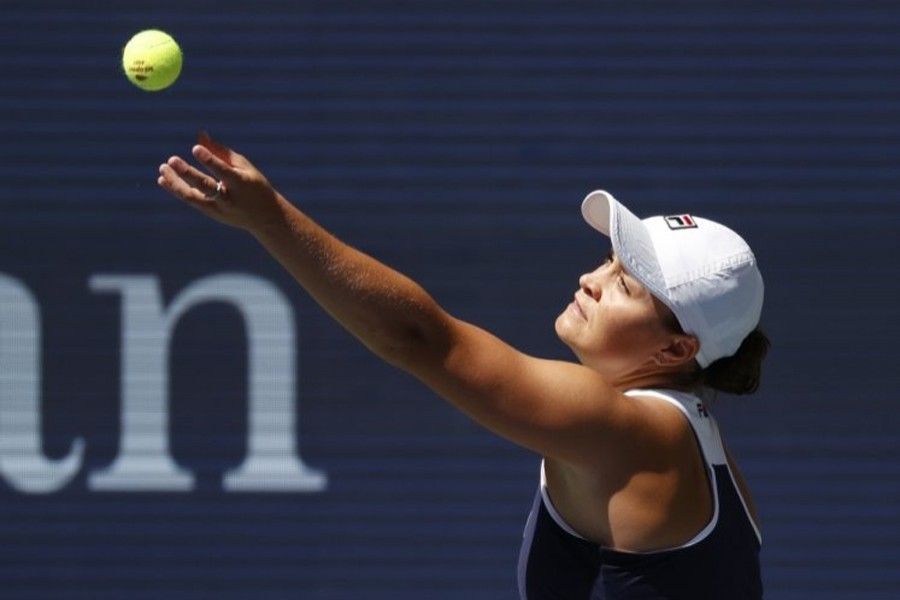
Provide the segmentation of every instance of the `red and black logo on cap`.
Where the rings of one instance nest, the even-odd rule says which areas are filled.
[[[680,215],[664,216],[665,221],[670,229],[675,230],[684,229],[697,228],[698,226],[694,218],[688,214],[684,214]]]

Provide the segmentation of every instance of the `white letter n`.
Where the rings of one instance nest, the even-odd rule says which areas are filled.
[[[91,489],[109,491],[140,490],[190,491],[194,483],[193,475],[177,466],[170,454],[168,434],[168,384],[169,346],[175,326],[182,315],[196,305],[207,302],[226,302],[238,309],[244,319],[249,347],[248,454],[242,464],[223,478],[225,489],[239,491],[322,491],[328,483],[325,474],[309,468],[302,462],[297,451],[295,384],[295,343],[293,313],[287,299],[270,282],[249,275],[221,274],[196,281],[178,295],[167,310],[163,309],[158,280],[152,276],[94,276],[89,281],[93,291],[119,291],[122,297],[122,437],[118,456],[108,469],[91,474],[88,483]]]

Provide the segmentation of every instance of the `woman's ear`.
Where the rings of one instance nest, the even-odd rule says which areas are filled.
[[[672,334],[667,345],[658,350],[654,358],[657,364],[661,366],[679,366],[693,361],[699,351],[700,346],[699,341],[695,336],[686,334]]]

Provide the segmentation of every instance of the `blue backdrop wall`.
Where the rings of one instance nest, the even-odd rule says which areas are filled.
[[[732,224],[754,245],[768,282],[764,324],[774,341],[763,389],[751,399],[722,399],[714,408],[755,492],[763,523],[766,597],[778,600],[895,597],[900,583],[900,463],[897,350],[900,121],[900,6],[892,2],[344,2],[4,2],[0,14],[0,493],[0,599],[33,599],[494,599],[515,597],[515,557],[538,474],[538,457],[486,434],[409,378],[376,361],[328,319],[249,237],[206,221],[155,188],[156,167],[171,154],[188,152],[198,130],[208,130],[253,159],[284,192],[341,237],[417,278],[448,308],[535,354],[566,358],[551,326],[585,271],[595,266],[607,247],[578,216],[579,201],[590,189],[608,188],[641,215],[690,211]],[[119,53],[132,33],[152,26],[170,31],[185,49],[185,70],[174,88],[150,95],[132,86],[121,73]]]

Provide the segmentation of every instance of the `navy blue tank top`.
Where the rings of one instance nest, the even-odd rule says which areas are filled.
[[[713,493],[714,515],[705,528],[692,540],[680,547],[650,552],[626,552],[614,550],[584,539],[563,521],[550,500],[542,470],[541,484],[526,526],[519,562],[519,590],[521,600],[757,600],[763,597],[759,557],[761,539],[728,465],[717,424],[696,396],[677,392],[656,390],[632,390],[627,395],[659,398],[675,405],[686,415],[697,437],[707,467]]]

